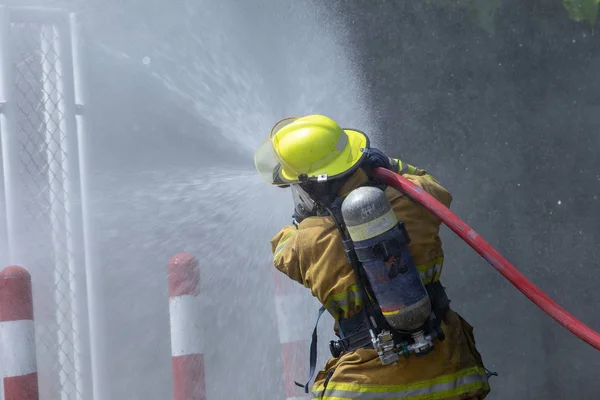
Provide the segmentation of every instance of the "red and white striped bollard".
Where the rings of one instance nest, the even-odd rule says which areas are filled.
[[[168,266],[168,278],[170,309],[170,322],[174,400],[206,400],[204,362],[202,348],[202,341],[199,322],[200,312],[198,305],[199,285],[199,268],[197,260],[192,255],[185,253],[180,253],[170,258]]]
[[[302,383],[308,378],[309,356],[309,349],[310,343],[306,338],[306,333],[297,328],[304,325],[304,321],[298,311],[303,309],[302,305],[305,301],[305,288],[276,269],[274,273],[275,289],[275,296],[279,335],[283,368],[283,372],[286,400],[299,400],[309,398],[311,394],[305,394],[304,389],[296,385],[295,380]]]
[[[4,400],[39,400],[39,395],[36,356],[31,276],[27,270],[18,266],[9,266],[0,271],[0,353],[2,357],[4,393]]]

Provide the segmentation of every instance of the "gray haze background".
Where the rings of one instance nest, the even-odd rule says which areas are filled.
[[[333,1],[317,8],[312,2],[237,1],[37,1],[45,5],[59,5],[82,12],[89,35],[88,62],[93,120],[94,210],[100,244],[110,331],[106,347],[112,367],[111,399],[168,399],[171,395],[166,260],[177,251],[190,251],[201,260],[207,354],[208,398],[283,399],[268,240],[290,218],[289,194],[268,187],[252,172],[252,150],[274,122],[284,116],[320,112],[375,135],[375,145],[435,175],[454,195],[453,210],[549,295],[592,328],[599,331],[596,264],[600,255],[598,217],[600,191],[599,126],[600,112],[599,45],[589,26],[570,21],[559,0],[551,4],[505,0],[495,17],[496,27],[494,36],[474,24],[464,11],[420,2],[361,2]],[[491,379],[492,399],[563,399],[600,397],[600,384],[597,380],[600,356],[540,311],[446,228],[444,234],[447,257],[443,279],[455,307],[475,328],[476,340],[488,368],[501,374]],[[308,337],[315,314],[306,312],[305,332]]]
[[[356,27],[354,39],[362,54],[361,63],[371,89],[371,104],[378,110],[378,127],[384,132],[389,151],[431,171],[455,195],[452,209],[518,267],[525,275],[570,312],[596,330],[600,329],[596,266],[600,248],[598,216],[600,190],[599,127],[600,119],[599,77],[600,57],[598,38],[587,25],[571,22],[560,2],[524,2],[505,0],[495,17],[497,31],[493,37],[471,22],[466,12],[421,3],[345,2],[342,10],[348,24]],[[443,277],[454,306],[474,325],[477,342],[488,367],[501,375],[492,379],[492,398],[545,399],[600,398],[600,385],[597,378],[600,356],[539,310],[450,232],[444,238],[448,258]]]

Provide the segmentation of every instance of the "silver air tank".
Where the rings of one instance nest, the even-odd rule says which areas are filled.
[[[431,313],[430,299],[408,248],[409,239],[403,224],[398,221],[384,192],[377,187],[359,187],[351,192],[342,203],[342,216],[354,245],[357,256],[363,267],[378,304],[385,318],[392,327],[400,331],[409,332],[421,329]]]

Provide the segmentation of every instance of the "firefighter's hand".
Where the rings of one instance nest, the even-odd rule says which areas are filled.
[[[367,155],[363,165],[363,168],[369,173],[374,169],[380,167],[387,169],[391,168],[390,160],[382,151],[376,148],[370,148]]]

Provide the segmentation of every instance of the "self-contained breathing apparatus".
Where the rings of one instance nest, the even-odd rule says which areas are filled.
[[[339,357],[342,352],[354,350],[361,347],[375,348],[383,365],[395,363],[401,355],[408,357],[412,353],[422,356],[434,349],[434,341],[446,339],[440,324],[449,305],[444,289],[439,282],[424,285],[408,247],[410,239],[403,223],[397,219],[384,191],[376,186],[361,186],[350,193],[343,201],[341,208],[343,223],[335,222],[344,240],[348,261],[353,265],[362,294],[364,307],[359,315],[339,322],[341,340],[330,342],[330,349],[334,357]],[[364,345],[368,333],[372,345]],[[359,319],[363,319],[364,324],[360,324]]]
[[[346,197],[337,197],[327,206],[313,199],[300,187],[293,188],[296,215],[299,211],[306,215],[331,216],[342,237],[348,262],[353,266],[360,291],[362,310],[352,317],[338,321],[338,340],[330,341],[331,356],[337,357],[360,348],[372,348],[376,350],[383,365],[396,363],[400,356],[409,357],[411,353],[419,356],[427,354],[434,349],[435,341],[445,339],[441,324],[450,302],[440,281],[424,285],[408,247],[410,238],[402,221],[398,221],[384,192],[385,186],[370,181],[351,191]],[[307,384],[295,383],[308,393],[308,385],[315,371],[316,357],[316,328],[315,324],[310,352],[310,375]],[[321,307],[319,320],[325,309]]]

